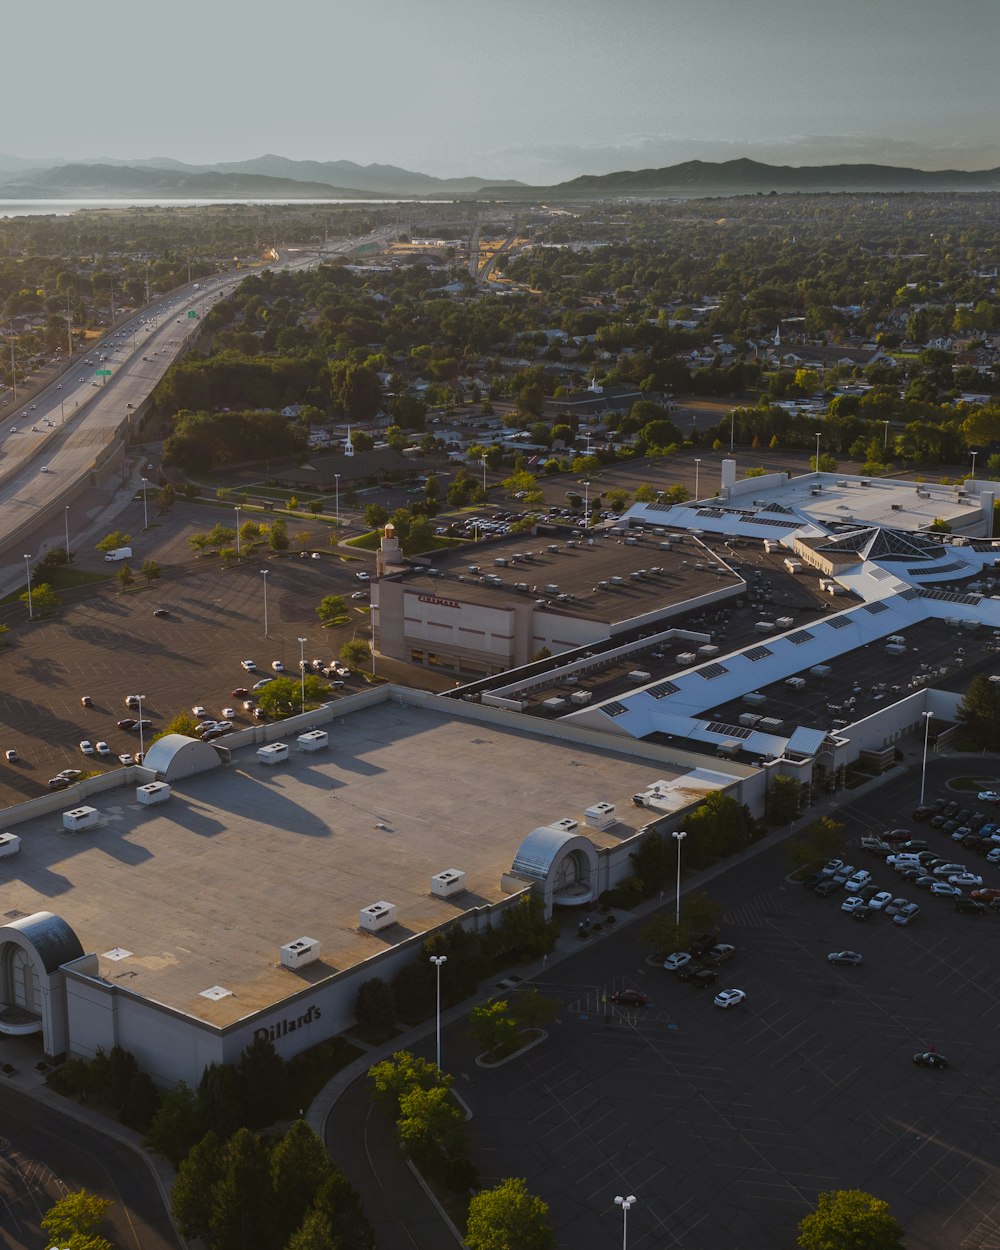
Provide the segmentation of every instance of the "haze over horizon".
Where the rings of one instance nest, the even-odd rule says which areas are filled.
[[[623,0],[613,8],[603,0],[510,0],[489,7],[474,0],[287,0],[278,10],[261,0],[207,6],[175,5],[171,10],[69,8],[53,27],[51,9],[16,5],[7,16],[7,44],[23,53],[9,61],[0,95],[9,124],[3,150],[23,158],[139,160],[162,156],[195,164],[245,160],[271,152],[294,159],[389,164],[442,177],[473,176],[547,184],[587,174],[744,157],[775,164],[807,165],[868,162],[931,169],[984,169],[1000,165],[1000,96],[995,83],[995,48],[1000,45],[1000,7],[992,0],[886,0],[874,7],[865,0],[760,0],[754,5],[724,0]]]

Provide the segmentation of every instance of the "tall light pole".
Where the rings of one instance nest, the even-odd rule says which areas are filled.
[[[978,451],[971,451],[972,464],[971,475],[972,480],[975,480],[975,476],[976,458],[978,454]]]
[[[481,461],[483,472],[483,491],[485,497],[486,491],[486,481],[487,459],[484,453]]]
[[[27,590],[29,614],[29,620],[33,620],[33,611],[31,585],[31,570],[30,566],[31,556],[25,553],[24,557],[26,565],[27,583]]]
[[[734,441],[735,419],[735,408],[731,410],[731,426],[730,451],[730,455],[732,455],[734,451]]]
[[[694,461],[696,469],[695,490],[694,498],[696,502],[699,498],[700,468],[701,459],[696,457]]]
[[[815,470],[818,476],[820,470],[820,446],[821,432],[815,432],[816,442]]]
[[[637,1200],[633,1194],[626,1197],[616,1196],[614,1200],[616,1205],[621,1207],[623,1216],[623,1231],[622,1246],[623,1250],[627,1250],[627,1218],[628,1212]]]
[[[305,637],[298,637],[298,641],[300,645],[300,667],[301,689],[301,712],[304,713],[305,709],[305,674],[304,651],[304,646],[307,640]]]
[[[925,710],[922,714],[925,720],[925,729],[923,749],[923,756],[921,776],[920,797],[920,804],[923,805],[924,801],[926,776],[927,760],[930,722],[933,716],[933,712]]]
[[[335,516],[338,541],[339,543],[340,512],[339,511],[339,486],[340,474],[335,472]]]
[[[144,761],[144,738],[143,715],[143,701],[147,697],[143,694],[137,696],[138,706],[138,722],[140,741],[140,755],[142,755]]]
[[[144,529],[148,529],[148,517],[147,494],[147,480],[144,476],[142,479],[144,518]]]
[[[69,505],[66,505],[64,509],[65,533],[65,548],[67,560],[68,562],[70,558],[69,525]]]
[[[681,845],[683,840],[688,835],[683,831],[675,831],[672,835],[677,844],[677,862],[676,885],[675,920],[675,925],[679,928],[680,920],[680,896],[681,874]]]
[[[884,440],[883,447],[887,449],[888,438],[888,434],[890,422],[889,420],[883,420],[884,430]]]
[[[260,570],[263,580],[263,596],[264,618],[264,637],[268,638],[268,622],[267,599],[267,578],[269,570],[265,569]]]
[[[430,962],[436,966],[436,1065],[439,1072],[441,1071],[441,966],[448,961],[446,956],[430,956]]]
[[[236,505],[234,509],[236,516],[236,532],[237,554],[237,559],[241,558],[240,518],[241,507]]]
[[[585,480],[581,483],[585,488],[585,505],[584,528],[589,528],[590,524],[589,495],[590,480]]]

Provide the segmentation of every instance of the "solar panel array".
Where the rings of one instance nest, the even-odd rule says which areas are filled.
[[[759,645],[751,648],[743,653],[745,658],[753,662],[772,656],[773,652],[769,647]]]
[[[601,707],[601,711],[612,718],[625,714],[629,710],[626,705],[618,701],[614,701]]]
[[[709,722],[706,727],[708,732],[722,735],[728,738],[739,739],[747,739],[752,735],[753,731],[748,728],[740,726],[735,726],[718,722]]]
[[[705,668],[698,670],[700,676],[706,680],[710,680],[728,673],[728,668],[721,664],[716,663],[706,666]]]
[[[813,639],[815,635],[806,629],[802,629],[790,634],[786,636],[788,641],[795,645],[799,645]]]
[[[649,688],[646,692],[655,699],[661,699],[670,695],[678,692],[680,688],[673,682],[667,680],[659,683]]]
[[[852,623],[849,617],[845,615],[831,618],[825,621],[825,624],[834,629],[839,629],[847,627]]]
[[[978,605],[984,597],[978,594],[966,594],[925,587],[918,590],[918,595],[923,598],[974,606]]]
[[[791,521],[785,521],[774,518],[766,517],[757,514],[754,519],[755,524],[777,527],[785,529],[793,529],[800,528],[803,523],[799,520]]]
[[[863,609],[873,615],[875,615],[888,610],[888,605],[880,601],[875,602],[863,605]]]

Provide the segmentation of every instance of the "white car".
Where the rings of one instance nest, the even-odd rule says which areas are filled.
[[[715,1006],[723,1008],[730,1008],[742,1004],[746,999],[746,992],[739,989],[727,989],[718,993],[713,1000]]]
[[[978,800],[994,803],[1000,803],[1000,793],[989,790],[988,789],[987,791],[979,792],[977,796]]]
[[[103,757],[110,757],[112,753],[108,744],[103,741],[98,741],[95,745],[95,750],[97,754]]]
[[[234,708],[230,707],[222,708],[221,714],[224,720],[231,721],[236,717],[236,712]]]
[[[672,971],[680,968],[691,962],[692,958],[691,954],[687,952],[682,951],[673,953],[664,960],[663,966],[665,970]]]
[[[88,740],[82,740],[79,744],[79,748],[84,755],[92,756],[95,752],[92,742]]]
[[[257,666],[254,660],[250,659],[244,659],[240,662],[243,669],[248,672],[257,672]]]
[[[937,881],[930,888],[931,894],[939,896],[954,897],[961,897],[962,891],[960,887],[949,882]]]
[[[214,728],[222,732],[225,732],[233,729],[233,725],[232,721],[227,719],[228,720],[221,720],[215,724]]]
[[[271,663],[272,670],[277,673],[281,673],[285,672],[285,668],[281,660],[276,660]]]
[[[864,900],[856,895],[851,895],[844,899],[839,910],[849,913],[852,913],[867,905]]]
[[[364,600],[368,598],[368,592],[360,590],[352,593],[351,598],[354,601]]]
[[[868,900],[868,906],[871,911],[881,911],[891,902],[893,897],[891,893],[887,891],[880,891]]]
[[[855,893],[861,890],[871,882],[871,874],[866,870],[860,869],[848,878],[844,885],[845,890],[849,892]]]
[[[121,764],[126,766],[134,764],[134,760],[132,755],[128,753],[123,753],[118,756],[118,758]]]
[[[977,874],[969,872],[958,873],[947,878],[949,883],[956,886],[981,887],[984,885],[984,879]]]
[[[367,582],[371,580],[368,572],[364,571],[360,571],[355,573],[356,579],[363,582]]]

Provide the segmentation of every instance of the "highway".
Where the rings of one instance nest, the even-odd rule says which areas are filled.
[[[57,514],[59,505],[70,500],[131,415],[149,395],[200,326],[203,316],[242,281],[263,270],[254,268],[201,279],[161,298],[91,343],[86,357],[67,367],[62,376],[28,404],[4,409],[0,422],[0,561],[18,559],[25,550],[21,537],[37,518]],[[336,240],[319,251],[286,251],[270,269],[299,271],[348,252],[371,237]]]

